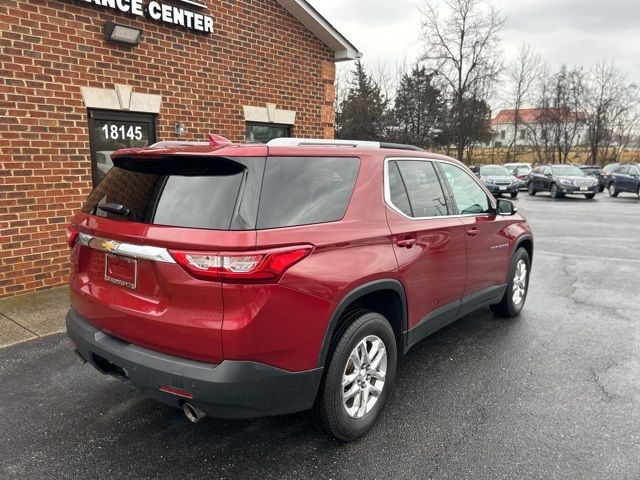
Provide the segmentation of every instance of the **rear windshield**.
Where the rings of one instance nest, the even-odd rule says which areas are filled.
[[[496,165],[491,166],[482,166],[479,172],[483,175],[492,176],[507,176],[511,175],[509,171],[504,167]]]
[[[129,161],[125,159],[116,160],[115,165],[89,196],[81,211],[86,213],[118,220],[160,225],[226,230],[233,229],[250,229],[254,227],[261,178],[264,166],[264,159],[185,158],[178,160],[161,160]],[[123,206],[126,212],[114,213],[114,206]],[[240,191],[244,193],[243,202],[239,202]]]
[[[552,168],[554,174],[561,176],[584,176],[584,172],[575,166],[569,165],[554,165],[550,168]]]
[[[83,212],[112,219],[149,224],[220,230],[241,230],[262,229],[334,221],[344,217],[357,176],[359,162],[357,158],[271,158],[243,158],[182,158],[174,160],[138,161],[116,158],[115,165],[90,195],[82,208]]]

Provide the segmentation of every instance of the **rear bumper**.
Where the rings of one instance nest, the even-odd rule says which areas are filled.
[[[225,361],[217,365],[193,361],[167,355],[122,341],[95,328],[70,308],[66,317],[67,332],[81,357],[105,374],[109,374],[131,384],[147,396],[166,404],[178,407],[187,399],[158,390],[162,385],[189,391],[194,397],[188,401],[212,417],[225,418],[249,418],[292,413],[309,409],[313,406],[322,376],[322,368],[299,372],[291,372],[255,362]]]

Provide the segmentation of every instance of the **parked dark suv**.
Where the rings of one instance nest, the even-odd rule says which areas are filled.
[[[516,198],[519,192],[520,182],[513,174],[504,167],[500,165],[481,165],[477,174],[484,184],[487,189],[496,197],[503,194],[509,194],[512,198]]]
[[[398,359],[420,340],[460,317],[488,305],[502,317],[518,316],[526,300],[533,249],[531,230],[509,200],[496,201],[466,166],[448,157],[369,142],[280,139],[265,145],[237,145],[215,136],[209,144],[162,143],[149,148],[120,150],[112,155],[114,165],[67,227],[71,250],[71,307],[67,315],[67,330],[80,358],[102,372],[127,381],[151,398],[181,408],[193,423],[207,415],[228,418],[246,418],[290,413],[314,408],[322,427],[336,438],[347,441],[366,433],[380,415],[394,384]]]
[[[569,194],[578,194],[583,195],[588,199],[593,199],[598,191],[598,180],[585,174],[581,169],[575,166],[566,164],[558,165],[541,165],[533,169],[527,187],[529,195],[534,195],[539,192],[544,191],[550,192],[550,196],[555,199],[563,197]]]
[[[624,193],[622,192],[637,194],[640,198],[640,164],[628,164],[618,166],[612,173],[607,176],[608,193],[612,197],[617,197],[619,193]]]
[[[598,181],[598,192],[603,192],[606,186],[607,182],[607,173],[603,170],[596,166],[590,165],[579,166],[585,175],[590,176],[594,178]]]

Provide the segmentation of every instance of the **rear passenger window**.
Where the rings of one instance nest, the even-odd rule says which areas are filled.
[[[259,206],[257,228],[262,229],[329,222],[341,219],[346,212],[357,177],[360,162],[358,158],[292,157],[269,157],[267,160]]]
[[[416,218],[448,215],[447,202],[437,175],[432,163],[427,161],[411,160],[397,161],[400,176],[406,188],[409,204],[412,214],[411,216]]]
[[[388,167],[390,198],[391,204],[407,216],[412,216],[412,212],[406,190],[396,163],[395,161],[389,162]]]

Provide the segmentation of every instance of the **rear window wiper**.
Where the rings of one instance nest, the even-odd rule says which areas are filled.
[[[95,208],[106,212],[118,215],[124,216],[128,216],[132,213],[130,209],[121,204],[111,203],[105,203],[103,204],[98,204]]]

